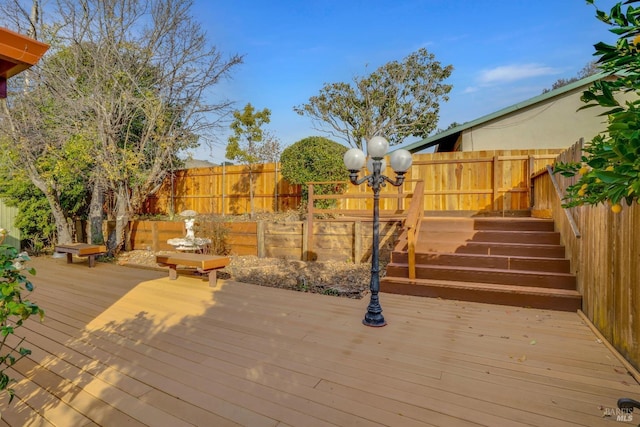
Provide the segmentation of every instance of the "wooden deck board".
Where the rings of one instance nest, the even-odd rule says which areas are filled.
[[[640,397],[640,387],[608,349],[593,334],[577,314],[382,294],[381,301],[389,326],[371,329],[360,324],[368,301],[308,294],[225,281],[212,288],[198,278],[181,277],[171,282],[162,271],[142,270],[100,263],[93,269],[69,269],[59,260],[40,258],[31,261],[37,272],[33,297],[46,311],[45,323],[29,321],[22,330],[34,354],[16,366],[16,401],[8,407],[3,399],[2,423],[13,426],[32,425],[269,426],[397,426],[538,425],[542,426],[611,425],[603,416],[604,408],[614,408],[618,397]]]

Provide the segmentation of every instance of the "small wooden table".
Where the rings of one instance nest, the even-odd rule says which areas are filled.
[[[71,244],[55,245],[55,252],[66,253],[67,263],[72,263],[72,259],[73,255],[84,257],[88,257],[90,268],[95,266],[95,258],[96,256],[107,252],[105,245],[95,245],[83,243],[75,243]]]
[[[184,266],[195,267],[198,272],[208,274],[208,277],[210,286],[216,286],[217,282],[217,270],[223,268],[229,264],[230,260],[227,256],[222,256],[210,255],[190,253],[174,253],[176,254],[156,255],[156,262],[160,265],[169,267],[169,278],[173,280],[177,279],[177,265]]]

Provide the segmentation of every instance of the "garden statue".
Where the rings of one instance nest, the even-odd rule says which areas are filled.
[[[201,251],[206,246],[210,244],[211,240],[207,238],[203,238],[195,237],[195,233],[194,228],[196,212],[192,210],[185,210],[178,215],[184,217],[185,217],[184,223],[185,221],[186,236],[183,238],[176,238],[168,239],[167,243],[173,246],[176,250],[183,251]]]
[[[195,222],[195,218],[189,218],[185,220],[186,235],[186,239],[191,239],[191,240],[195,239],[195,236],[193,228]]]

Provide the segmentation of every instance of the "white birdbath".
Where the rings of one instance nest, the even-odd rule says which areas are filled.
[[[186,235],[184,238],[176,238],[168,239],[167,243],[173,246],[177,251],[201,251],[202,248],[210,244],[211,240],[207,238],[203,238],[195,237],[194,229],[195,217],[197,214],[195,211],[190,210],[184,211],[179,214],[181,216],[186,217],[185,221]]]

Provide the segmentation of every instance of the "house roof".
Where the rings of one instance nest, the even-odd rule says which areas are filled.
[[[194,159],[186,159],[184,163],[184,165],[181,169],[186,169],[205,168],[218,166],[217,164],[210,162],[206,160]]]
[[[36,64],[49,47],[47,44],[38,41],[14,32],[5,28],[0,27],[0,77],[7,79]]]
[[[606,73],[600,73],[576,81],[569,84],[505,108],[495,112],[457,126],[406,146],[401,147],[413,153],[418,152],[433,146],[440,145],[453,147],[461,132],[467,129],[471,128],[531,106],[574,90],[610,75]]]

